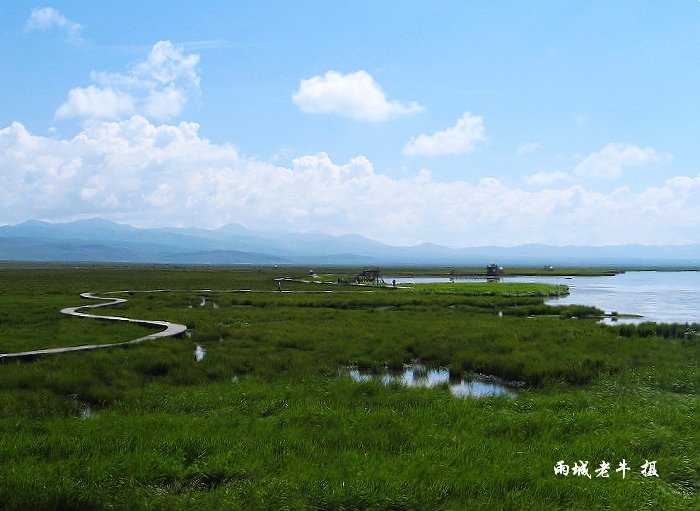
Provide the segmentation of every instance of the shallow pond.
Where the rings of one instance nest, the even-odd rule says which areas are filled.
[[[405,367],[402,372],[385,371],[379,374],[365,372],[353,367],[344,367],[340,369],[340,375],[348,376],[357,382],[365,382],[377,377],[386,385],[397,383],[410,387],[433,387],[443,385],[447,385],[453,395],[457,397],[474,397],[505,396],[513,398],[518,397],[513,388],[496,378],[488,376],[476,375],[466,375],[459,379],[451,379],[448,368],[429,368],[421,364],[413,364]]]
[[[621,323],[640,323],[646,321],[669,323],[700,323],[700,271],[629,271],[612,276],[600,276],[596,277],[580,276],[565,277],[561,276],[503,277],[503,282],[543,283],[569,286],[570,294],[564,297],[552,298],[545,302],[551,305],[568,305],[573,304],[594,306],[609,314],[614,313],[640,316],[633,318],[619,318],[614,322],[609,317],[606,322]],[[449,278],[396,278],[397,284],[451,282]],[[469,280],[457,278],[457,282]]]
[[[82,419],[87,419],[92,418],[93,412],[90,406],[86,403],[78,399],[77,395],[70,395],[69,398],[73,406],[77,409],[79,414]]]
[[[700,272],[692,271],[681,272],[651,271],[629,271],[614,276],[594,277],[510,277],[503,280],[507,282],[533,282],[568,285],[571,292],[568,296],[550,299],[545,302],[551,305],[562,305],[577,304],[594,306],[608,313],[629,314],[641,316],[637,318],[619,318],[616,323],[639,323],[647,321],[662,323],[700,323]],[[605,322],[611,322],[610,317]]]
[[[394,280],[397,285],[410,284],[448,283],[449,282],[485,282],[487,278],[466,278],[434,277],[389,277],[384,279],[385,283],[391,285]]]
[[[217,309],[219,308],[219,304],[215,301],[213,301],[209,300],[202,296],[200,304],[200,307],[204,307],[208,305],[212,305],[213,308]]]

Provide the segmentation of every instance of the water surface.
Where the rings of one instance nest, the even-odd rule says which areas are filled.
[[[640,317],[618,319],[617,323],[640,323],[646,321],[652,321],[660,323],[700,323],[700,271],[630,271],[612,276],[580,276],[566,277],[560,276],[502,277],[503,282],[543,283],[569,286],[570,295],[549,299],[545,302],[551,305],[568,305],[573,304],[594,306],[609,314],[613,312],[620,314],[635,315]],[[396,278],[397,284],[451,282],[450,278],[421,277],[423,278]],[[456,283],[470,279],[455,279]],[[609,319],[605,322],[613,322]]]
[[[433,387],[443,385],[447,385],[453,395],[457,397],[472,397],[505,396],[513,398],[518,397],[513,389],[500,380],[494,377],[470,374],[458,379],[450,379],[449,369],[443,367],[439,368],[429,368],[421,364],[406,365],[402,372],[385,371],[379,374],[364,372],[356,368],[341,368],[340,373],[348,376],[357,382],[365,382],[377,377],[386,385],[397,383],[409,387]]]
[[[571,293],[567,296],[549,299],[545,302],[551,305],[563,305],[576,304],[594,306],[608,313],[629,314],[642,316],[638,318],[621,318],[617,322],[637,323],[648,321],[663,323],[700,323],[700,272],[692,271],[681,272],[651,271],[630,271],[613,276],[591,277],[505,277],[504,282],[532,282],[568,285]]]

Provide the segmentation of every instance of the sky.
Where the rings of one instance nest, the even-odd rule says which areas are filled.
[[[358,234],[392,245],[415,245],[426,242],[455,247],[541,243],[553,245],[679,244],[700,243],[700,0],[478,1],[271,1],[199,2],[180,0],[139,2],[55,2],[43,4],[18,0],[0,4],[0,225],[14,225],[30,219],[57,222],[99,217],[138,227],[198,227],[212,229],[234,222],[256,230]]]

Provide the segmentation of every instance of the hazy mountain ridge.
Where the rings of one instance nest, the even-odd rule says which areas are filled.
[[[538,244],[530,244],[513,247],[477,247],[456,249],[428,243],[412,247],[390,246],[356,234],[334,236],[321,233],[257,232],[236,224],[230,224],[215,230],[195,228],[164,228],[142,229],[101,219],[92,219],[66,223],[29,221],[13,226],[0,226],[0,260],[11,261],[115,262],[132,263],[191,264],[307,264],[368,265],[377,264],[480,265],[492,262],[514,265],[617,265],[640,266],[700,266],[700,244],[669,246],[626,245],[594,247],[557,247]]]

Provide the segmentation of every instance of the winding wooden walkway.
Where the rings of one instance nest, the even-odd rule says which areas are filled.
[[[133,319],[117,316],[96,315],[77,311],[81,309],[93,309],[127,302],[127,299],[101,296],[88,292],[84,292],[80,296],[87,299],[104,300],[104,303],[65,308],[60,311],[61,313],[77,317],[113,321],[119,321],[148,326],[164,327],[162,331],[129,341],[104,344],[96,344],[28,351],[15,353],[0,353],[0,361],[16,358],[29,358],[46,354],[55,354],[104,348],[139,343],[150,340],[181,335],[188,329],[185,325],[165,321]],[[328,290],[320,291],[276,290],[255,291],[248,289],[216,291],[226,293],[249,293],[253,292],[266,293],[354,293],[357,291],[334,291]],[[133,291],[140,293],[171,292],[186,292],[160,289],[146,291]],[[110,294],[125,293],[130,291],[116,291],[112,292],[102,293],[102,295]],[[202,289],[188,292],[213,292],[208,289]],[[283,279],[275,279],[284,282],[295,281],[291,279],[285,278]],[[366,286],[361,283],[356,286]],[[299,281],[309,283],[311,281]]]
[[[61,313],[78,317],[114,321],[119,321],[149,326],[164,327],[162,331],[129,341],[105,344],[97,344],[29,351],[14,353],[6,353],[0,354],[0,361],[13,358],[32,357],[47,354],[54,354],[103,348],[139,343],[150,340],[180,335],[186,331],[187,326],[166,321],[132,319],[124,317],[89,314],[77,311],[81,309],[91,309],[113,305],[126,302],[126,299],[118,298],[107,298],[87,292],[79,296],[88,299],[107,300],[103,303],[66,308],[60,311]]]

